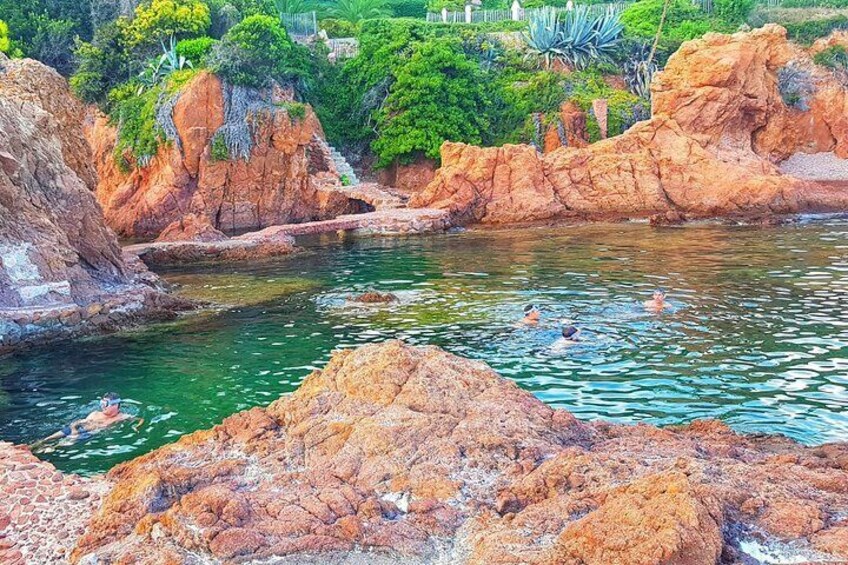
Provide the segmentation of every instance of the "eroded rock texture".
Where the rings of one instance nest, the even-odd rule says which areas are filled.
[[[564,218],[613,218],[649,216],[671,211],[691,217],[782,214],[801,211],[844,210],[848,205],[848,163],[845,183],[818,183],[781,174],[775,164],[795,153],[835,152],[838,157],[848,158],[848,100],[845,87],[827,70],[814,66],[808,53],[787,41],[785,30],[773,24],[751,32],[731,35],[711,34],[684,44],[653,81],[653,119],[638,123],[622,135],[582,148],[564,147],[543,155],[528,145],[485,148],[446,142],[442,149],[442,166],[426,190],[412,198],[410,205],[448,209],[460,222],[511,223]],[[814,91],[797,108],[787,106],[781,96],[778,75],[788,65],[808,73]]]
[[[314,372],[292,396],[232,416],[211,430],[198,432],[110,471],[107,478],[115,484],[73,551],[74,562],[190,563],[212,558],[231,563],[284,555],[296,563],[337,563],[344,562],[383,562],[624,564],[632,565],[742,563],[739,541],[748,538],[790,539],[814,561],[847,560],[845,514],[848,509],[848,444],[807,448],[781,437],[739,435],[715,420],[673,429],[580,422],[563,410],[554,410],[476,361],[463,360],[434,347],[415,348],[394,341],[336,353],[324,370]]]
[[[218,230],[229,231],[256,229],[272,225],[318,219],[352,211],[346,198],[339,192],[322,189],[329,177],[338,178],[331,161],[324,156],[321,126],[310,107],[303,107],[303,116],[287,107],[291,97],[278,88],[262,93],[225,85],[214,75],[202,72],[181,90],[171,112],[176,139],[161,146],[151,162],[125,172],[119,167],[114,154],[117,133],[104,116],[92,117],[86,133],[93,150],[98,173],[97,198],[103,207],[108,225],[121,235],[154,238],[170,224],[189,214],[204,215]],[[226,160],[212,152],[215,135],[222,135],[222,128],[241,129],[242,146],[251,145],[248,159],[233,154]]]
[[[40,339],[68,332],[123,323],[126,319],[168,307],[168,298],[157,292],[155,278],[142,266],[125,262],[113,231],[107,228],[92,191],[96,177],[89,148],[82,134],[83,108],[71,95],[64,79],[48,67],[30,59],[8,60],[0,59],[0,354],[21,342],[36,338]]]

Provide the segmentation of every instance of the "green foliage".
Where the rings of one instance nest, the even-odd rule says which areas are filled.
[[[395,161],[410,162],[418,153],[438,160],[440,145],[446,140],[481,144],[482,133],[488,126],[486,109],[488,102],[478,66],[464,55],[458,41],[443,39],[414,44],[411,56],[394,73],[395,79],[385,103],[377,114],[378,137],[372,144],[378,167],[386,166]]]
[[[230,159],[229,149],[228,149],[225,141],[223,135],[216,135],[212,138],[211,149],[211,157],[213,161],[226,161]]]
[[[848,17],[842,15],[830,18],[788,23],[782,23],[787,30],[789,38],[802,44],[808,45],[812,43],[817,39],[828,35],[835,30],[848,29]]]
[[[197,38],[180,40],[176,45],[176,54],[183,57],[195,67],[201,66],[204,59],[209,53],[216,42],[213,38],[205,36]]]
[[[0,52],[7,53],[5,54],[11,53],[11,41],[9,37],[9,29],[7,24],[0,18]]]
[[[426,17],[427,8],[427,4],[425,0],[388,0],[388,5],[394,17],[403,17],[418,18],[422,19]]]
[[[162,54],[156,59],[149,61],[146,67],[138,76],[139,81],[143,87],[150,87],[159,84],[166,77],[174,73],[189,69],[193,66],[191,62],[177,52],[175,38],[172,36],[167,47],[164,42],[161,44]]]
[[[714,0],[714,14],[725,21],[731,23],[739,24],[744,22],[753,8],[756,0]]]
[[[343,20],[331,18],[327,18],[319,21],[319,27],[324,30],[329,38],[341,38],[354,37],[358,34],[359,28],[358,24]]]
[[[336,4],[330,11],[335,18],[355,23],[365,20],[384,17],[390,15],[390,10],[385,0],[339,0]]]
[[[272,0],[271,3],[275,11],[278,15],[285,14],[295,14],[304,13],[312,9],[309,0]]]
[[[75,63],[72,52],[74,48],[74,41],[77,36],[84,40],[90,40],[92,31],[90,7],[90,0],[0,0],[0,17],[7,25],[8,53],[17,56],[25,56],[35,58],[53,67],[67,77],[74,71]]]
[[[232,84],[253,87],[260,87],[268,84],[270,80],[285,81],[292,80],[305,74],[308,58],[301,47],[293,45],[286,32],[277,19],[270,16],[255,15],[246,18],[231,29],[213,49],[208,58],[207,63],[212,70]]]
[[[173,36],[180,38],[201,35],[207,31],[212,23],[208,5],[200,0],[150,0],[136,7],[134,18],[125,25],[125,40],[128,46],[154,45]]]
[[[592,112],[592,101],[602,98],[607,100],[608,108],[608,135],[613,136],[621,134],[634,123],[639,120],[647,117],[647,103],[629,92],[622,90],[615,89],[605,83],[602,77],[595,73],[573,73],[567,78],[565,88],[569,92],[568,99],[575,103],[583,110],[590,113],[590,118],[587,123],[590,141],[594,142],[600,139],[600,131],[597,120]]]
[[[161,90],[157,88],[147,90],[140,94],[129,92],[129,88],[122,88],[109,94],[114,108],[110,114],[110,122],[118,128],[117,141],[114,152],[115,161],[120,165],[129,165],[127,154],[139,164],[143,166],[155,155],[160,144],[165,140],[163,134],[156,124],[156,110]]]
[[[834,45],[816,54],[813,59],[816,64],[826,67],[832,70],[845,70],[848,66],[848,51],[844,46],[838,45]]]
[[[848,8],[848,0],[781,0],[780,6],[784,8],[830,8],[835,9]]]
[[[710,31],[721,32],[733,32],[740,22],[730,22],[721,18],[711,17],[689,0],[671,0],[663,28],[659,48],[669,53],[675,51],[682,42],[699,37]],[[657,32],[663,9],[664,0],[639,0],[626,8],[621,15],[621,21],[624,26],[624,32],[627,37],[648,40],[653,40]],[[725,8],[729,13],[745,11],[743,4],[751,0],[716,0],[717,10],[719,2],[726,2]]]
[[[105,109],[106,97],[109,91],[129,76],[129,60],[123,43],[121,30],[117,24],[113,22],[98,28],[91,43],[79,42],[74,53],[78,62],[78,69],[70,80],[71,87],[77,96],[85,102],[98,104]]]
[[[284,108],[292,120],[295,121],[303,120],[306,116],[307,105],[297,102],[282,102],[277,104],[277,106]]]

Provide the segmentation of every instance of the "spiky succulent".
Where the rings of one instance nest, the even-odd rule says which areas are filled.
[[[555,58],[577,69],[583,69],[594,59],[606,59],[620,39],[623,27],[619,20],[619,11],[609,10],[596,17],[592,17],[587,6],[579,5],[563,14],[551,7],[544,7],[533,14],[529,20],[528,31],[524,36],[525,42],[532,52],[543,58],[547,68]]]

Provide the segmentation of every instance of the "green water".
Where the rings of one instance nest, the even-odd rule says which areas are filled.
[[[266,403],[295,389],[305,376],[325,363],[333,349],[398,337],[415,344],[436,344],[463,356],[481,359],[546,402],[573,411],[579,418],[674,424],[705,417],[719,417],[740,431],[782,433],[811,444],[848,439],[848,259],[848,222],[834,221],[770,228],[707,226],[655,229],[639,223],[453,234],[414,238],[349,238],[307,242],[309,252],[270,263],[165,272],[188,295],[227,301],[233,307],[128,334],[58,345],[0,361],[0,439],[29,443],[94,408],[99,394],[116,390],[147,423],[138,434],[122,425],[77,445],[61,446],[45,456],[63,470],[89,473],[104,470],[195,430],[209,427],[235,411]],[[349,293],[369,289],[397,292],[402,302],[392,307],[351,307],[344,300]],[[565,351],[551,351],[561,318],[577,319],[584,342]],[[668,287],[673,309],[660,316],[644,312],[640,304],[656,286]],[[535,329],[515,329],[523,305],[531,301],[543,306],[543,326]]]

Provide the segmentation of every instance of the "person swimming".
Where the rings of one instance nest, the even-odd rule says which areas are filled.
[[[573,345],[580,342],[578,335],[580,333],[580,329],[573,325],[564,325],[562,328],[560,337],[550,346],[553,351],[560,351]]]
[[[100,401],[100,410],[93,411],[84,418],[73,421],[55,433],[33,444],[35,446],[51,441],[66,438],[73,440],[87,439],[91,434],[102,430],[117,423],[129,420],[137,420],[133,427],[136,432],[145,420],[121,411],[121,399],[117,393],[111,392],[104,395]]]
[[[528,304],[523,308],[524,316],[522,320],[521,319],[521,324],[526,325],[537,325],[540,319],[540,312],[537,306],[533,304]]]
[[[659,312],[670,306],[666,300],[666,292],[662,289],[657,289],[653,292],[652,299],[644,301],[643,305],[646,309]]]

